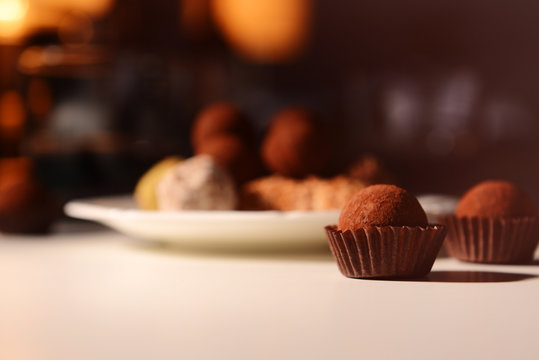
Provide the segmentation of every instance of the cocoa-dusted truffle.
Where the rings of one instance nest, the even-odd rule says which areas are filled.
[[[195,150],[206,140],[211,137],[218,134],[229,134],[236,135],[248,143],[254,142],[254,131],[251,124],[241,110],[234,104],[227,102],[216,102],[206,107],[199,112],[193,124],[191,134],[191,142]]]
[[[403,189],[392,185],[372,185],[360,191],[350,199],[341,211],[338,227],[333,225],[325,227],[331,251],[343,276],[355,278],[390,278],[419,277],[428,274],[431,269],[445,237],[446,229],[441,225],[428,225],[426,215],[416,198]]]
[[[339,230],[344,231],[358,229],[371,226],[419,226],[424,227],[428,225],[426,214],[415,197],[403,189],[393,185],[372,185],[360,191],[349,200],[342,210],[339,219]]]
[[[312,174],[320,174],[326,168],[330,154],[329,155],[328,142],[323,138],[327,135],[309,112],[300,108],[290,108],[282,111],[275,115],[271,121],[270,126],[262,145],[262,157],[267,167],[271,170],[280,175],[292,177],[302,177]]]
[[[241,184],[256,177],[261,171],[261,167],[257,152],[243,140],[236,135],[224,134],[220,134],[209,138],[202,142],[198,147],[196,151],[196,155],[206,154],[211,156],[219,166],[228,171],[235,180],[237,184]]]
[[[485,218],[489,217],[496,218],[511,218],[533,216],[537,216],[537,207],[526,192],[510,182],[501,180],[489,180],[480,183],[468,190],[462,197],[456,209],[455,215],[459,217],[480,217]]]
[[[510,263],[525,263],[532,260],[539,241],[537,219],[537,208],[528,195],[521,189],[510,182],[499,180],[489,180],[476,185],[466,192],[461,199],[453,216],[443,217],[439,220],[447,225],[448,235],[444,245],[449,255],[464,261],[501,264]]]

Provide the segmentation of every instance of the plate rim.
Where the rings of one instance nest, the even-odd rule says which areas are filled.
[[[340,213],[340,209],[319,211],[315,210],[296,210],[290,211],[268,210],[200,210],[178,211],[160,211],[146,210],[135,208],[124,208],[117,206],[108,206],[103,204],[99,204],[99,202],[126,200],[133,196],[126,194],[122,195],[104,196],[75,199],[68,201],[64,206],[64,210],[65,214],[73,218],[88,220],[101,221],[109,219],[122,220],[132,220],[144,218],[150,220],[199,220],[201,219],[217,221],[222,220],[236,220],[240,218],[244,221],[257,221],[273,219],[284,220],[291,220],[295,221],[303,219],[312,220],[318,218],[325,218],[329,216],[334,216]]]

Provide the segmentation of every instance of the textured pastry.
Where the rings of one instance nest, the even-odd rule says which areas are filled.
[[[366,186],[358,180],[340,176],[329,179],[325,179],[314,176],[310,176],[304,179],[295,179],[276,175],[257,179],[245,184],[242,189],[241,198],[241,208],[245,210],[318,210],[340,209],[353,194]]]

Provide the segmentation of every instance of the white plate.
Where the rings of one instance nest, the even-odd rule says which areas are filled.
[[[71,217],[99,222],[131,237],[198,248],[217,249],[244,249],[249,250],[268,249],[310,248],[328,246],[323,226],[337,223],[339,211],[291,211],[285,212],[273,211],[148,211],[137,209],[131,196],[112,197],[77,200],[67,203],[64,210]]]
[[[449,215],[454,213],[456,209],[458,204],[459,198],[453,196],[438,194],[424,194],[417,197],[418,200],[422,206],[427,215],[429,223],[437,223],[440,217]]]

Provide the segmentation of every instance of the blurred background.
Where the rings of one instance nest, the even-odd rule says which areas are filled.
[[[139,176],[153,163],[170,154],[190,155],[189,130],[197,112],[207,104],[221,99],[235,102],[249,114],[261,135],[272,114],[286,105],[301,105],[309,108],[341,131],[346,152],[374,154],[386,164],[400,185],[416,193],[444,193],[457,195],[478,181],[490,178],[510,179],[525,188],[539,204],[539,21],[539,2],[531,0],[504,1],[500,0],[412,0],[405,3],[393,0],[159,0],[0,0],[0,179],[30,159],[38,179],[65,200],[77,197],[131,192]]]

